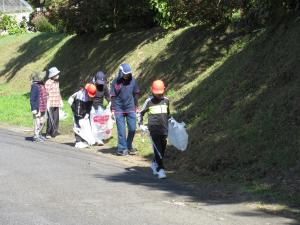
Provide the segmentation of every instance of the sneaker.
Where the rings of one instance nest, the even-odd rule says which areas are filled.
[[[87,143],[81,142],[76,142],[75,147],[76,148],[82,149],[83,148],[87,148],[89,145]]]
[[[136,148],[130,148],[132,149],[128,149],[129,154],[132,155],[136,155],[138,152]]]
[[[105,145],[104,144],[102,140],[98,140],[97,142],[96,140],[96,145],[101,146]]]
[[[48,134],[44,137],[47,139],[51,139],[52,137],[52,136]]]
[[[41,135],[40,134],[39,138],[44,141],[46,140],[46,137],[45,137]]]
[[[33,142],[35,143],[39,143],[45,141],[43,140],[39,137],[33,137]]]
[[[126,149],[124,150],[117,150],[116,153],[117,155],[122,156],[128,156],[128,150]]]
[[[163,179],[167,177],[165,173],[164,169],[160,169],[158,172],[158,177],[159,179]]]
[[[157,169],[158,166],[156,162],[154,161],[152,161],[151,166],[150,166],[152,170],[153,174],[153,175],[157,175],[158,174]]]

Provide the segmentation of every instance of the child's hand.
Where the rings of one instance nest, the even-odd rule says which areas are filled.
[[[32,113],[35,117],[40,117],[40,112],[36,110],[33,110]]]

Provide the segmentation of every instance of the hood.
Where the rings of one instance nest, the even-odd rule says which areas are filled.
[[[130,65],[125,63],[126,64],[121,64],[119,68],[118,76],[117,80],[120,81],[124,78],[124,76],[129,74],[130,76],[128,80],[131,80],[132,78],[132,71]]]

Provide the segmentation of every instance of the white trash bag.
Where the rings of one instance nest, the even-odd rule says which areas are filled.
[[[59,108],[59,120],[61,120],[61,121],[66,119],[68,116],[68,114],[62,109],[64,108]]]
[[[172,145],[176,148],[181,151],[185,151],[187,147],[188,143],[188,135],[186,131],[185,124],[184,122],[179,123],[172,117],[171,117],[168,122],[168,139],[171,145]]]
[[[74,132],[84,139],[90,146],[95,144],[96,142],[94,136],[93,136],[91,127],[89,118],[87,116],[79,120],[79,122],[80,128],[75,126],[74,125],[74,129],[73,127]]]
[[[93,107],[90,114],[90,119],[93,136],[95,138],[96,142],[101,142],[110,138],[112,135],[113,124],[114,122],[112,118],[112,114],[110,109],[110,105],[112,103],[108,103],[110,104],[104,109],[102,107],[98,107],[97,111],[94,107]]]

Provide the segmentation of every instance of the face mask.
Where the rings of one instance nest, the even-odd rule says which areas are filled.
[[[97,84],[99,85],[96,85],[97,90],[101,92],[103,91],[104,87],[104,85],[103,85]]]

